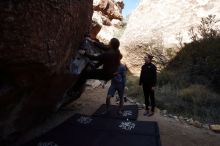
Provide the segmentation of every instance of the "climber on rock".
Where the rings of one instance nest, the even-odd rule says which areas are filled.
[[[156,84],[157,78],[157,74],[156,70],[157,70],[156,66],[153,64],[152,63],[153,56],[149,54],[146,54],[145,59],[144,57],[145,62],[146,63],[142,66],[141,71],[139,83],[139,85],[142,85],[145,99],[145,104],[146,108],[144,114],[146,116],[152,116],[154,114],[155,106],[155,99],[154,92]],[[150,105],[151,103],[151,110],[149,110],[149,103]],[[150,100],[150,104],[149,102],[149,98]]]
[[[112,38],[109,43],[109,45],[105,45],[101,43],[91,40],[90,41],[96,46],[103,50],[108,50],[104,52],[104,53],[97,56],[92,55],[87,53],[85,50],[81,50],[79,53],[87,57],[91,60],[98,61],[98,66],[95,67],[97,67],[103,65],[102,69],[96,69],[88,70],[84,70],[81,74],[78,80],[73,87],[69,93],[69,96],[73,96],[77,93],[76,97],[77,96],[79,96],[80,91],[82,87],[85,83],[87,79],[96,79],[101,80],[108,81],[114,77],[114,75],[117,71],[120,64],[120,60],[122,59],[122,56],[119,50],[120,43],[118,39],[114,38]]]

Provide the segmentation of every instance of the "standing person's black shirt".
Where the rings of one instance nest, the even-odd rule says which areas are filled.
[[[146,62],[142,67],[141,69],[141,73],[140,78],[139,85],[149,86],[150,87],[154,87],[156,85],[157,75],[156,70],[156,66],[154,64],[150,63],[147,64]]]

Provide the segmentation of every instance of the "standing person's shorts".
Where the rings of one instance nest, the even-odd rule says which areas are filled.
[[[121,83],[119,84],[111,83],[110,87],[109,87],[107,95],[109,96],[107,97],[114,97],[116,91],[117,91],[120,99],[123,99],[124,89],[123,83],[122,85]]]

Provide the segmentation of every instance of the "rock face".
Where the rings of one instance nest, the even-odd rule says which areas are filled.
[[[34,2],[36,1],[31,1],[27,3],[26,1],[20,2],[10,1],[12,2],[6,2],[1,5],[1,19],[4,21],[1,24],[1,30],[3,30],[1,37],[2,43],[0,47],[1,54],[0,55],[0,59],[7,60],[10,58],[10,63],[38,63],[42,64],[48,68],[52,72],[56,72],[60,70],[64,65],[67,61],[69,57],[73,54],[73,50],[79,46],[79,43],[82,39],[85,32],[88,31],[90,25],[91,19],[92,10],[90,5],[91,1],[71,1],[64,0],[60,1],[42,1]]]
[[[143,62],[143,53],[147,51],[155,55],[155,48],[160,50],[156,50],[157,53],[161,54],[161,53],[166,55],[167,49],[161,49],[164,48],[175,48],[180,47],[180,39],[182,43],[186,42],[190,42],[190,38],[188,34],[190,27],[200,24],[201,17],[206,17],[211,14],[211,15],[215,15],[218,19],[220,16],[220,1],[216,0],[189,0],[185,1],[181,0],[141,0],[138,6],[135,10],[131,15],[128,22],[127,27],[121,39],[122,45],[121,49],[124,54],[124,60],[130,69],[134,73],[139,72],[140,66]]]
[[[41,0],[37,1],[33,0],[25,0],[21,1],[13,0],[8,1],[0,1],[0,27],[1,33],[0,38],[1,42],[0,47],[0,105],[0,129],[4,128],[0,133],[0,135],[7,135],[11,133],[11,127],[14,127],[18,131],[26,128],[38,121],[42,120],[48,112],[55,110],[59,105],[65,91],[73,82],[74,78],[66,73],[70,58],[74,56],[77,49],[85,33],[89,31],[92,19],[93,10],[92,9],[92,0],[83,0],[79,1],[73,0],[61,0],[57,1],[53,0]],[[3,124],[2,121],[5,121],[6,125]]]
[[[94,11],[92,20],[93,20],[92,28],[91,33],[92,38],[97,38],[102,41],[107,42],[113,37],[115,32],[117,32],[120,27],[122,24],[122,20],[123,18],[121,13],[124,6],[123,0],[94,0],[93,3],[93,7]]]

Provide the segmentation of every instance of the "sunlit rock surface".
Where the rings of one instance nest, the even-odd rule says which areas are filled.
[[[182,39],[182,43],[191,41],[188,33],[190,28],[199,24],[202,17],[206,17],[211,14],[216,15],[217,19],[220,18],[220,0],[141,0],[138,6],[131,15],[129,19],[127,27],[121,39],[122,45],[121,49],[124,55],[124,60],[132,72],[139,72],[140,65],[143,64],[143,59],[142,59],[145,47],[149,43],[153,44],[152,50],[147,49],[149,53],[155,54],[153,53],[155,52],[154,48],[158,49],[162,49],[161,45],[167,48],[176,48],[180,47],[179,40],[176,38],[180,37]],[[166,53],[166,50],[160,50],[161,53]],[[155,43],[160,43],[156,45]]]
[[[93,3],[93,9],[94,11],[92,19],[93,21],[91,33],[92,38],[96,38],[107,43],[112,37],[114,37],[115,32],[119,31],[119,29],[122,24],[122,18],[123,20],[122,14],[122,10],[124,7],[124,5],[123,0],[94,0]]]

